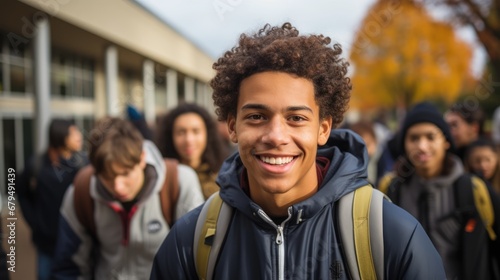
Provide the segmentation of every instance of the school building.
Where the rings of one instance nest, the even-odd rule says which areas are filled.
[[[137,3],[131,0],[0,0],[0,191],[5,191],[7,168],[15,168],[18,177],[24,166],[25,159],[34,153],[44,151],[47,145],[47,127],[52,117],[73,118],[86,136],[95,120],[106,115],[123,116],[125,106],[130,103],[144,112],[147,122],[154,126],[156,117],[183,101],[195,102],[213,111],[211,93],[208,82],[213,75],[213,59],[171,27]]]

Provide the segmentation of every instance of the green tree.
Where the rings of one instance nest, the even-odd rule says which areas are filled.
[[[397,106],[406,108],[414,102],[425,99],[444,100],[449,103],[456,99],[462,87],[462,83],[470,74],[471,51],[469,46],[455,35],[454,29],[450,24],[437,21],[432,18],[421,5],[416,4],[412,1],[394,1],[380,0],[371,7],[357,32],[350,55],[350,59],[354,67],[353,82],[353,106],[364,109],[378,107],[387,107],[391,108]]]

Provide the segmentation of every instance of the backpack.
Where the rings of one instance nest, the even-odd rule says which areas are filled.
[[[489,237],[492,240],[496,240],[496,235],[493,229],[493,225],[495,221],[494,212],[488,189],[483,180],[474,175],[462,175],[453,183],[454,193],[457,204],[459,209],[476,209],[485,227]],[[402,181],[397,179],[394,173],[387,173],[380,181],[378,188],[383,193],[388,194],[388,192],[394,192],[399,186]]]
[[[92,166],[88,165],[78,173],[74,180],[74,207],[76,215],[79,221],[96,242],[96,229],[94,213],[94,201],[90,194],[90,179],[94,173]],[[177,168],[178,161],[174,159],[164,159],[165,161],[167,173],[164,183],[160,192],[160,199],[163,216],[171,228],[173,226],[175,215],[175,209],[179,196],[179,192]]]
[[[382,219],[383,213],[383,200],[388,198],[370,185],[366,185],[346,195],[339,200],[338,209],[338,229],[340,234],[351,277],[355,279],[384,279],[383,223]],[[204,204],[197,220],[193,243],[193,252],[195,265],[199,279],[208,280],[212,279],[219,252],[223,244],[226,233],[230,223],[233,211],[232,207],[225,203],[217,191]]]

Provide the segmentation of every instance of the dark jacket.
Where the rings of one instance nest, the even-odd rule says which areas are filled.
[[[87,157],[80,153],[75,153],[71,158],[67,159],[60,158],[59,165],[53,165],[46,152],[37,160],[34,156],[28,161],[19,181],[17,188],[17,193],[23,215],[32,232],[32,239],[37,249],[49,255],[53,255],[57,237],[59,214],[59,209],[62,203],[63,196],[70,185],[79,169],[88,163]],[[37,181],[33,186],[30,182],[33,177]]]
[[[449,155],[447,164],[448,170],[447,174],[426,180],[414,174],[406,178],[400,177],[394,177],[388,187],[387,194],[393,202],[409,212],[421,222],[441,256],[445,267],[448,279],[466,280],[471,279],[500,279],[500,224],[497,217],[500,217],[500,199],[488,185],[488,189],[496,219],[493,228],[497,236],[495,241],[490,240],[486,229],[473,202],[471,175],[464,172],[462,165],[458,157]],[[460,197],[469,197],[470,202],[465,205],[459,205]]]
[[[266,219],[264,211],[248,197],[241,187],[243,166],[238,153],[227,159],[219,173],[218,182],[221,188],[220,193],[223,200],[235,209],[215,270],[214,279],[350,279],[336,223],[336,209],[335,204],[341,197],[366,184],[366,171],[367,157],[365,148],[360,138],[345,130],[338,130],[333,132],[327,144],[318,151],[318,177],[322,183],[317,193],[304,201],[298,202],[289,208],[290,217],[282,223],[284,248],[279,246],[276,241],[278,226]],[[442,263],[438,254],[418,222],[407,213],[396,206],[386,201],[383,207],[385,267],[385,279],[445,279]],[[192,246],[195,224],[201,208],[197,208],[177,222],[156,255],[150,279],[198,279],[194,264]],[[279,265],[280,257],[284,264],[281,276]],[[325,158],[330,161],[325,166]]]

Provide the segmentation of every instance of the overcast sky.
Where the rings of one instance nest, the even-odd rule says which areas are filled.
[[[348,57],[354,35],[366,13],[375,0],[308,0],[216,0],[202,1],[186,0],[134,0],[156,15],[207,53],[215,60],[227,50],[236,45],[240,33],[256,31],[267,23],[274,25],[280,25],[284,22],[289,21],[302,33],[320,33],[330,37],[333,41],[341,44],[344,50],[344,58]],[[473,71],[475,74],[479,73],[484,62],[484,51],[475,43],[474,36],[470,30],[460,30],[460,36],[473,45],[475,50]]]

